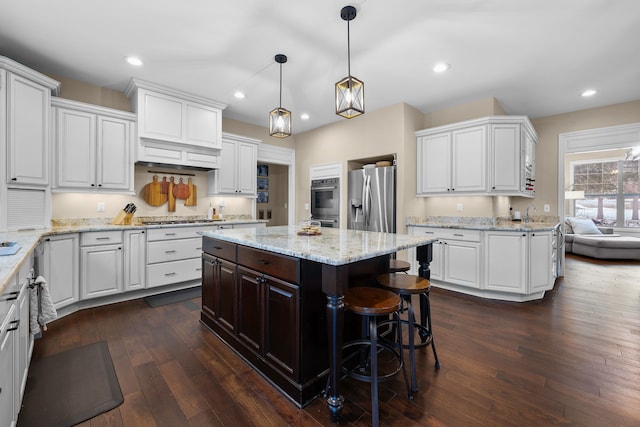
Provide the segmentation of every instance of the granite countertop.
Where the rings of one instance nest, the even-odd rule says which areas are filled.
[[[53,227],[43,229],[20,231],[0,232],[0,241],[14,241],[21,247],[16,254],[8,256],[0,256],[0,296],[10,284],[10,279],[18,272],[22,265],[44,236],[48,236],[80,232],[145,229],[177,227],[214,226],[228,224],[266,223],[266,220],[239,219],[226,219],[222,221],[210,222],[198,222],[178,224],[146,225],[139,223],[132,225],[113,225],[106,223],[104,219],[91,221],[79,220],[73,220],[55,221]]]
[[[515,221],[499,218],[480,218],[433,217],[425,218],[407,217],[406,226],[458,229],[478,230],[483,231],[512,231],[521,232],[544,231],[552,231],[559,223],[558,219],[553,217],[539,217],[528,223],[521,221]]]
[[[298,235],[299,227],[295,226],[278,226],[274,227],[221,230],[202,232],[203,236],[214,238],[272,252],[332,265],[341,265],[392,253],[397,251],[430,243],[436,240],[425,236],[414,236],[410,235],[350,230],[346,229],[322,228],[321,235],[308,236],[304,235]]]

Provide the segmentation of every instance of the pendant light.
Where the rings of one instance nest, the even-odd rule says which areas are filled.
[[[291,113],[289,110],[282,108],[282,64],[287,62],[287,56],[283,54],[277,54],[275,57],[275,61],[280,64],[280,100],[279,107],[272,110],[269,114],[269,122],[270,136],[281,138],[285,138],[291,135]]]
[[[350,35],[349,22],[355,18],[357,13],[355,7],[351,6],[346,6],[342,8],[340,17],[347,22],[348,63],[348,76],[341,80],[335,84],[336,114],[346,118],[352,118],[364,113],[364,83],[351,75],[350,66]]]

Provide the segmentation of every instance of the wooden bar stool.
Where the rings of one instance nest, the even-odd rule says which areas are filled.
[[[401,272],[405,272],[409,271],[411,267],[409,263],[405,261],[394,259],[390,259],[389,266],[389,272],[392,273]]]
[[[376,279],[379,286],[400,296],[408,311],[408,319],[400,322],[408,325],[408,344],[404,347],[399,339],[397,347],[409,349],[410,358],[411,386],[411,392],[414,393],[418,390],[415,356],[415,349],[431,345],[435,360],[435,368],[439,370],[440,366],[433,338],[429,298],[430,282],[425,278],[419,276],[404,274],[390,274],[377,275]],[[421,299],[421,306],[426,311],[425,315],[421,317],[426,320],[420,323],[416,322],[412,301],[411,302],[412,295],[419,295]],[[421,343],[415,344],[415,335],[416,329],[421,338]],[[398,329],[398,337],[402,336],[401,329]]]
[[[362,316],[362,322],[363,336],[359,339],[348,342],[343,345],[343,350],[356,346],[360,351],[355,351],[343,359],[343,371],[348,375],[358,380],[371,383],[372,426],[379,426],[378,389],[378,383],[390,379],[402,369],[407,389],[408,398],[411,398],[409,383],[405,369],[401,341],[400,337],[399,352],[394,346],[384,341],[378,341],[378,316],[387,316],[397,314],[401,307],[402,302],[399,296],[383,289],[372,287],[355,287],[347,290],[344,294],[344,309],[356,314]],[[383,351],[391,352],[397,361],[397,366],[389,372],[384,374],[378,373],[378,353]],[[399,316],[395,316],[397,327],[401,327]],[[358,358],[356,364],[351,361]]]

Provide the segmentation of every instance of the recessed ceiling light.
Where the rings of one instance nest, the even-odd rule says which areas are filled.
[[[306,113],[302,113],[300,116],[301,119],[304,120],[308,120],[310,118],[309,114]]]
[[[234,94],[235,98],[240,99],[244,99],[246,94],[240,91],[236,91]]]
[[[585,97],[589,97],[594,95],[598,92],[597,91],[593,89],[589,89],[582,92],[581,96]]]
[[[438,63],[433,67],[433,71],[437,73],[441,73],[446,71],[450,68],[450,64],[446,63]]]
[[[126,60],[130,65],[139,67],[143,65],[143,63],[141,59],[137,57],[133,56],[128,56],[126,59]]]

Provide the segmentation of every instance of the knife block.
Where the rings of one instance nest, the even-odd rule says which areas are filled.
[[[127,213],[123,210],[120,210],[113,219],[111,223],[113,225],[131,225],[132,223],[133,214],[129,213]]]

